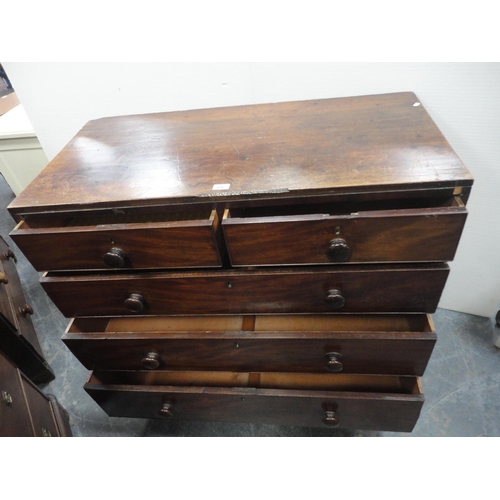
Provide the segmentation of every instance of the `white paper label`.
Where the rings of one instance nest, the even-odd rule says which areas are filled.
[[[214,184],[212,190],[228,190],[230,188],[230,184]]]

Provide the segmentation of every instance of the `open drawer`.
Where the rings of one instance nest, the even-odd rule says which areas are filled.
[[[10,235],[34,267],[40,271],[71,270],[138,269],[221,267],[221,261],[216,240],[216,234],[219,230],[219,221],[215,210],[191,209],[172,210],[166,212],[140,215],[128,214],[64,217],[41,215],[31,215],[19,223]]]
[[[413,377],[347,375],[341,374],[313,374],[222,372],[93,372],[84,388],[109,416],[140,418],[166,418],[184,420],[244,422],[319,427],[323,426],[410,432],[418,419],[424,400],[419,380]]]
[[[85,367],[91,370],[192,370],[281,372],[356,373],[410,375],[422,376],[436,341],[436,334],[430,316],[423,314],[395,315],[326,315],[274,315],[110,318],[77,318],[72,320],[62,340]]]
[[[281,207],[227,209],[224,213],[222,225],[232,266],[264,266],[345,263],[432,262],[453,260],[466,218],[467,211],[460,197],[396,200],[356,203],[341,203],[326,205],[308,205]]]

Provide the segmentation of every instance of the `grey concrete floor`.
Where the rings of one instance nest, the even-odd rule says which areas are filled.
[[[438,336],[438,340],[422,382],[426,400],[419,420],[412,433],[400,433],[245,424],[211,423],[115,418],[108,417],[82,389],[89,373],[69,351],[60,338],[70,320],[64,318],[45,293],[39,283],[40,274],[33,269],[8,235],[16,224],[5,209],[14,198],[14,194],[0,174],[0,234],[18,255],[18,269],[28,301],[34,308],[33,320],[48,362],[56,374],[55,380],[41,387],[43,392],[54,394],[69,414],[72,431],[75,437],[126,436],[190,436],[195,437],[236,436],[286,436],[293,437],[310,436],[379,437],[452,436],[456,437],[481,436],[500,436],[500,350],[493,345],[493,337],[496,328],[491,319],[440,309],[433,316]]]

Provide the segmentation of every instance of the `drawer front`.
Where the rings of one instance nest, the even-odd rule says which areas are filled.
[[[359,387],[355,390],[298,389],[202,386],[167,386],[118,384],[121,372],[115,372],[114,381],[100,382],[101,372],[96,372],[84,387],[87,392],[103,409],[108,415],[136,418],[165,418],[174,420],[221,421],[319,427],[326,426],[333,427],[410,432],[418,419],[424,400],[423,395],[417,387],[419,382],[410,377],[406,382],[415,386],[414,390],[387,392]]]
[[[8,321],[13,328],[36,350],[39,355],[43,354],[30,316],[34,313],[32,306],[27,303],[16,268],[17,259],[15,255],[2,239],[0,239],[0,277],[2,281],[0,284],[0,312]]]
[[[88,316],[191,314],[311,313],[341,312],[434,312],[436,308],[449,271],[449,267],[443,264],[431,266],[404,268],[390,266],[365,269],[353,268],[289,271],[222,271],[218,273],[165,273],[128,275],[60,276],[47,274],[41,281],[43,287],[65,317]]]
[[[23,379],[23,386],[26,396],[33,425],[34,431],[36,437],[59,437],[59,433],[53,413],[51,404],[49,400],[25,379]]]
[[[214,317],[163,317],[96,320],[79,318],[71,323],[62,340],[82,364],[89,370],[193,370],[281,372],[316,372],[412,375],[422,376],[436,341],[436,335],[429,318],[424,315],[406,315],[416,317],[408,319],[403,315],[354,316],[322,315],[279,317],[274,316]]]
[[[59,227],[54,223],[55,227],[37,227],[37,220],[29,219],[19,224],[10,235],[34,267],[39,271],[62,270],[98,270],[118,268],[133,269],[221,267],[221,262],[216,241],[219,224],[216,212],[207,213],[205,219],[189,220],[178,220],[158,222],[148,222],[151,218],[145,217],[143,222],[112,223],[112,217],[101,220],[86,219],[76,225],[71,225],[71,221],[57,221],[70,225]],[[38,225],[43,226],[41,221]]]
[[[222,224],[232,266],[298,265],[342,263],[429,262],[452,261],[468,214],[463,204],[458,197],[449,207],[392,210],[359,212],[348,215],[317,214],[289,216],[243,217],[233,216],[227,209]]]
[[[14,365],[0,351],[0,437],[32,437],[34,434],[27,403],[24,393],[20,373]]]
[[[0,321],[4,322],[6,328],[10,328],[14,330],[18,330],[18,324],[15,312],[14,311],[14,305],[12,301],[13,285],[11,268],[10,270],[6,256],[7,245],[0,238]]]

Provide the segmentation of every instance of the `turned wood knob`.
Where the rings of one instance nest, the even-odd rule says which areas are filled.
[[[124,304],[126,308],[133,312],[139,312],[143,311],[144,307],[144,300],[141,294],[132,294],[125,300]]]
[[[28,304],[23,305],[25,306],[19,308],[19,310],[22,316],[25,317],[28,315],[32,315],[34,311],[33,312],[33,308]]]
[[[160,358],[158,353],[154,352],[148,352],[142,360],[142,365],[146,368],[151,370],[158,369],[160,365]]]
[[[341,362],[342,356],[340,353],[334,352],[330,352],[325,354],[326,362],[326,369],[330,372],[336,373],[341,372],[343,368],[343,364]]]
[[[345,304],[345,299],[342,295],[340,291],[336,289],[332,289],[327,292],[325,299],[326,304],[332,309],[338,309],[342,308]]]
[[[0,273],[0,283],[7,284],[9,283],[9,281],[5,273],[1,272]]]
[[[11,258],[13,259],[15,263],[17,263],[17,259],[15,256],[14,252],[9,248],[3,255],[7,260]]]
[[[329,241],[329,246],[327,250],[328,259],[334,262],[342,262],[348,260],[351,254],[351,250],[344,239],[340,238],[336,238]]]
[[[120,268],[124,267],[127,259],[126,253],[120,248],[114,247],[109,250],[103,257],[104,263],[110,267],[116,268]]]
[[[332,427],[337,427],[340,423],[336,413],[335,411],[325,411],[324,414],[323,422],[325,426]]]
[[[172,404],[168,403],[164,403],[158,412],[162,417],[168,418],[172,418],[173,416],[173,412],[171,411],[172,407]]]

